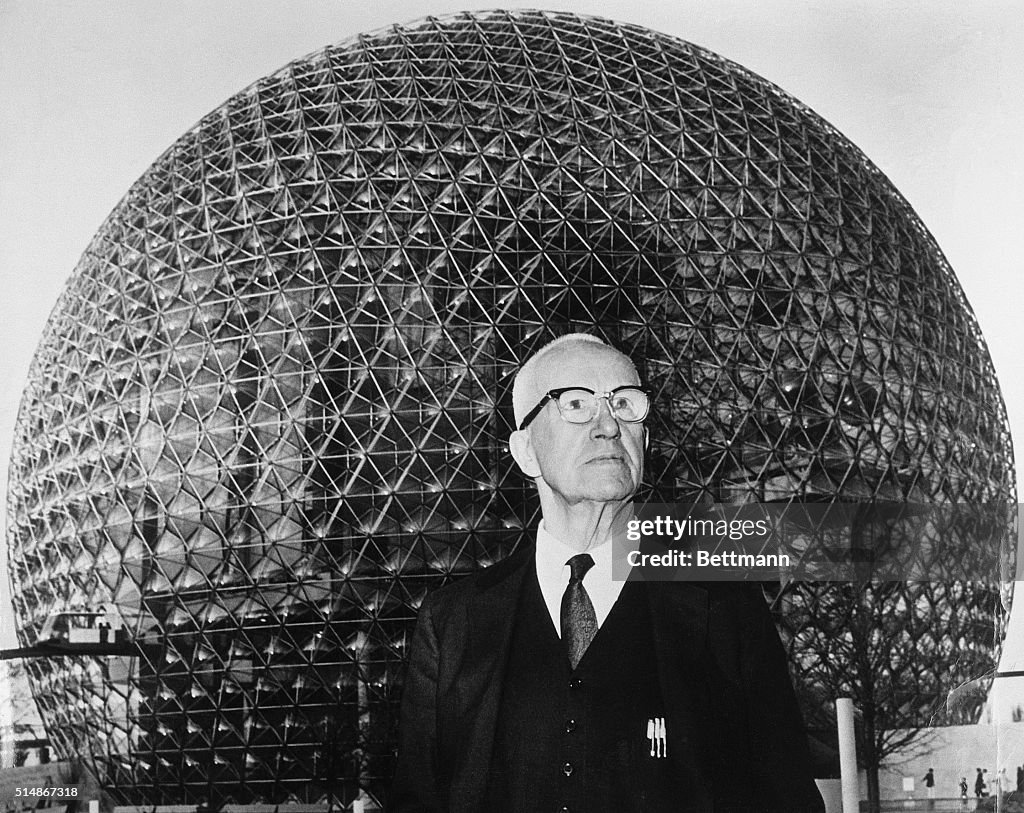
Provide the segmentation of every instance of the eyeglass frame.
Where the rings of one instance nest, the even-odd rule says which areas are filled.
[[[571,386],[549,390],[533,409],[524,417],[518,428],[522,432],[540,413],[549,401],[554,401],[559,412],[559,416],[568,423],[574,423],[564,418],[562,411],[558,404],[558,398],[566,392],[574,390],[582,390],[607,401],[611,415],[617,420],[626,423],[642,423],[650,413],[650,391],[639,385],[628,384],[617,387],[610,391],[599,393],[583,386]],[[626,389],[639,391],[645,395],[648,400],[647,409],[641,417],[631,420],[619,417],[610,403],[610,397],[616,393]],[[585,425],[593,421],[600,411],[599,405],[597,411],[588,420],[574,425]]]

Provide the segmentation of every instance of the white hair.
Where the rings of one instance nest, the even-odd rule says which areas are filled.
[[[629,358],[597,336],[584,333],[573,333],[558,337],[543,346],[523,364],[513,380],[512,395],[515,425],[517,429],[526,416],[536,405],[537,394],[535,381],[538,362],[551,351],[566,345],[579,344],[595,344],[609,349],[623,356],[635,370],[635,366]]]

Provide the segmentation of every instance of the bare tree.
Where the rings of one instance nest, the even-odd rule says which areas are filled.
[[[879,769],[886,758],[915,744],[926,748],[929,727],[976,722],[985,696],[982,692],[962,693],[958,703],[947,703],[948,696],[960,686],[991,674],[995,645],[993,617],[998,618],[999,590],[991,585],[966,582],[851,582],[826,585],[815,583],[793,584],[776,596],[775,605],[797,675],[797,688],[810,727],[835,730],[834,702],[837,697],[852,697],[861,719],[860,761],[867,773],[869,810],[879,811]]]

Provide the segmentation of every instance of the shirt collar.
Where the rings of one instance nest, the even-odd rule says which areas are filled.
[[[536,561],[538,573],[550,579],[557,579],[568,584],[569,570],[566,563],[570,558],[582,552],[567,545],[547,531],[542,520],[538,528]],[[609,542],[585,551],[594,559],[594,566],[588,573],[588,579],[603,582],[612,582],[612,571],[613,545]]]

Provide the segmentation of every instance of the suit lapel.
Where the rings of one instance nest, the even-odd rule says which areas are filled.
[[[480,808],[490,766],[504,675],[507,664],[512,633],[525,575],[532,572],[529,566],[534,556],[534,546],[530,545],[496,567],[482,578],[478,591],[466,604],[462,621],[465,631],[465,645],[451,704],[453,730],[457,732],[454,743],[456,758],[452,779],[450,800],[452,811],[476,811]]]
[[[703,765],[705,750],[702,745],[700,733],[709,722],[705,684],[705,660],[708,656],[708,595],[706,590],[694,583],[648,582],[644,585],[647,590],[661,691],[665,707],[666,724],[669,732],[669,758],[677,768],[681,786],[691,789],[693,810],[712,809],[712,789],[707,786],[708,772]]]

